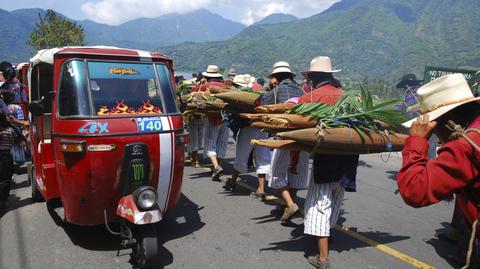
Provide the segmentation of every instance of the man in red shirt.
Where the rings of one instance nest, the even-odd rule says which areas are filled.
[[[304,207],[305,209],[304,233],[314,236],[318,249],[318,254],[307,258],[310,264],[317,268],[325,269],[330,268],[328,240],[330,236],[330,230],[336,223],[338,219],[345,191],[355,191],[355,180],[359,155],[354,155],[350,156],[315,154],[313,164],[312,176]],[[313,89],[299,98],[299,104],[306,103],[320,103],[332,105],[344,94],[340,82],[333,77],[333,73],[340,71],[332,69],[330,58],[325,56],[318,56],[311,61],[310,65],[310,69],[302,73],[311,89]]]
[[[468,227],[474,227],[478,218],[478,207],[480,199],[480,152],[474,148],[480,145],[480,135],[475,129],[480,129],[480,108],[479,99],[474,97],[466,80],[461,74],[453,74],[442,77],[427,84],[418,89],[417,93],[420,100],[420,108],[423,116],[405,123],[403,125],[410,128],[410,135],[407,139],[403,149],[403,164],[398,174],[397,179],[399,190],[405,202],[412,207],[422,207],[437,203],[442,200],[450,200],[456,193],[456,204],[460,210],[464,221]],[[427,157],[428,147],[428,139],[434,131],[443,145],[438,151],[438,157],[429,161]],[[447,126],[451,120],[467,131],[460,130],[464,135],[456,139],[451,136],[452,132]],[[473,254],[478,260],[478,232],[475,238],[470,239],[477,247]],[[457,138],[461,133],[456,133]]]

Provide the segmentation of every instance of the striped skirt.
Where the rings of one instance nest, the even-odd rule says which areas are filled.
[[[308,168],[309,158],[310,153],[306,152],[300,152],[299,161],[298,161],[296,174],[292,173],[289,168],[290,158],[290,151],[281,149],[275,149],[273,152],[271,162],[271,170],[272,168],[271,176],[267,177],[269,187],[276,189],[282,188],[287,186],[293,189],[304,189],[308,187],[309,167]]]
[[[244,127],[240,129],[239,134],[237,139],[236,152],[236,156],[233,165],[234,169],[241,173],[246,173],[248,170],[248,161],[250,154],[253,149],[253,158],[256,169],[257,175],[264,174],[270,174],[270,165],[271,159],[270,150],[265,147],[255,146],[250,143],[252,139],[268,139],[268,134],[259,130],[260,129],[249,127]]]
[[[227,125],[225,122],[219,125],[215,126],[210,120],[206,119],[205,122],[205,134],[206,132],[205,141],[205,146],[204,153],[207,157],[211,157],[216,156],[219,158],[225,158],[228,144],[228,134],[229,134]]]
[[[330,230],[337,222],[341,209],[345,190],[340,182],[334,182],[318,184],[315,184],[312,177],[309,188],[304,207],[305,212],[304,229],[304,233],[315,236],[326,237],[330,237]]]

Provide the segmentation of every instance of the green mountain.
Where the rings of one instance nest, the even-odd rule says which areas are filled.
[[[276,24],[280,23],[291,22],[299,19],[296,16],[288,14],[280,13],[275,13],[270,15],[269,15],[264,18],[261,20],[253,24],[254,25]]]
[[[259,75],[267,73],[273,63],[280,60],[288,60],[296,72],[305,69],[312,58],[318,55],[327,55],[331,57],[335,67],[344,69],[339,75],[341,79],[358,81],[365,77],[386,80],[396,84],[403,74],[414,72],[421,78],[425,65],[432,65],[452,67],[480,67],[480,6],[476,0],[342,0],[320,14],[305,19],[301,19],[286,23],[270,25],[253,25],[229,40],[217,42],[197,43],[187,43],[158,49],[174,59],[177,70],[189,70],[196,71],[205,69],[208,64],[213,63],[225,68],[235,67],[238,72],[247,72]]]
[[[89,20],[75,21],[85,29],[87,45],[109,45],[147,50],[161,46],[166,46],[188,41],[194,41],[198,42],[220,40],[224,40],[231,37],[245,29],[244,25],[224,18],[205,9],[201,9],[196,11],[184,14],[168,14],[152,19],[143,18],[130,21],[117,26],[101,24]],[[35,26],[39,14],[43,15],[45,11],[41,9],[21,9],[10,12],[0,9],[0,24],[9,26],[2,28],[2,38],[0,38],[0,59],[15,62],[27,61],[33,54],[32,49],[25,44]]]

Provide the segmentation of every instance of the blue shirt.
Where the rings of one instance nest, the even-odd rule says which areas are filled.
[[[278,86],[271,90],[265,93],[261,97],[261,104],[264,105],[283,103],[290,99],[294,97],[298,97],[304,95],[305,92],[298,85],[298,84],[291,79],[286,79],[280,82]]]

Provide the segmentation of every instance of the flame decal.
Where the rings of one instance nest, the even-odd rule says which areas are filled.
[[[156,107],[151,104],[150,105],[150,100],[145,101],[147,102],[143,102],[143,106],[141,107],[137,110],[137,114],[161,114],[161,110],[157,107]]]
[[[124,105],[124,100],[123,100],[119,102],[118,101],[116,106],[110,109],[106,106],[100,106],[99,110],[96,114],[100,116],[111,115],[125,115],[146,114],[162,114],[160,108],[153,106],[155,105],[150,104],[150,100],[144,101],[142,106],[136,110],[133,108],[131,108],[125,104]]]

